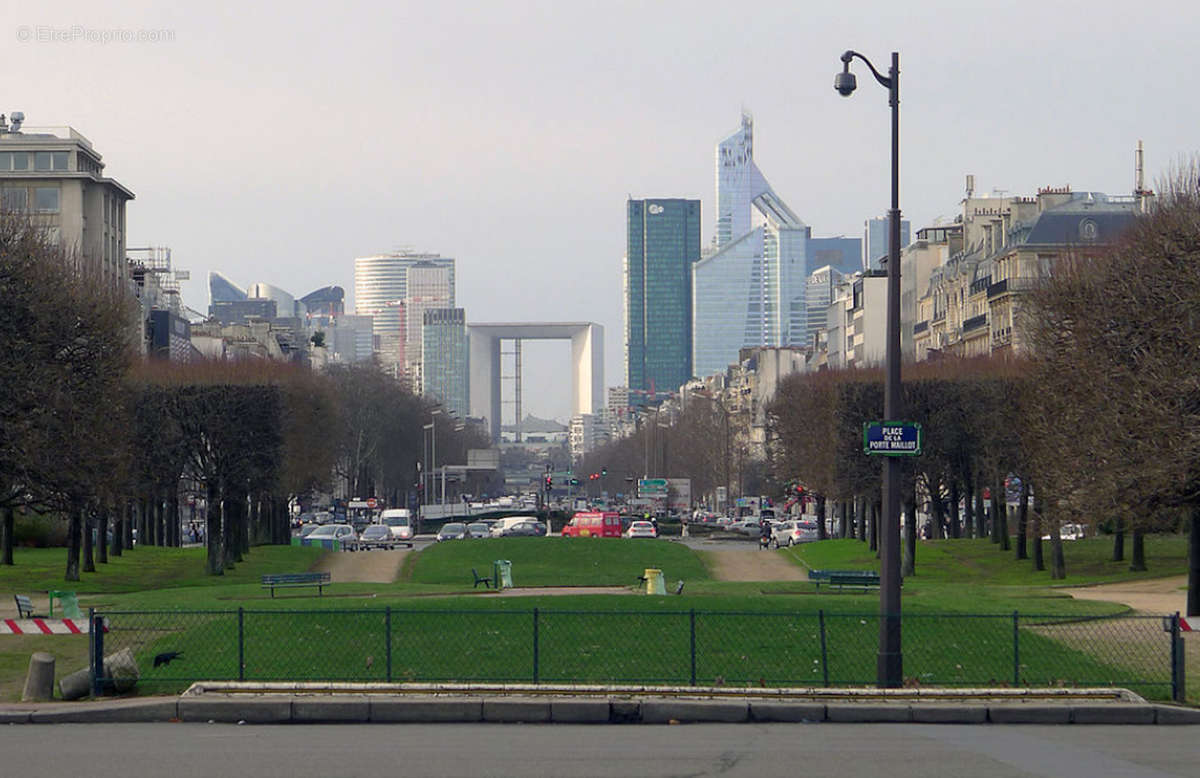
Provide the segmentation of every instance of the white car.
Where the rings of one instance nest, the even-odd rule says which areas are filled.
[[[796,544],[815,541],[818,539],[817,523],[813,520],[797,519],[775,523],[772,530],[771,544],[776,548],[789,547]]]
[[[380,523],[388,527],[394,539],[401,541],[410,542],[413,538],[414,531],[413,526],[413,520],[408,510],[400,509],[389,509],[382,512],[380,519]]]
[[[657,538],[658,534],[657,530],[652,522],[648,521],[634,521],[624,533],[624,537],[629,538]]]

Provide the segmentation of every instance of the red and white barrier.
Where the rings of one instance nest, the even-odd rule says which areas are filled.
[[[1181,631],[1200,631],[1200,617],[1185,617],[1181,616],[1179,620]]]
[[[88,634],[88,620],[31,618],[33,619],[8,619],[0,620],[0,634],[14,634],[18,635],[41,634]]]

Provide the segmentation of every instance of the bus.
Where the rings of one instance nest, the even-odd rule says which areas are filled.
[[[620,515],[615,512],[579,512],[564,526],[561,533],[562,537],[607,537],[620,538],[622,533],[622,527]]]

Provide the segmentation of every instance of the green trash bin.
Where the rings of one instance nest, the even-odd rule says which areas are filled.
[[[49,617],[54,618],[54,603],[55,599],[59,600],[61,613],[60,618],[75,619],[82,618],[83,614],[78,606],[76,592],[60,591],[55,590],[49,592]]]
[[[498,591],[507,588],[513,588],[511,567],[512,567],[511,561],[507,560],[494,560],[493,575],[494,589]]]

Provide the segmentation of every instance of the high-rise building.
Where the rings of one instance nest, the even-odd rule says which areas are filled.
[[[210,303],[245,301],[248,297],[247,292],[239,287],[218,271],[210,271],[209,276]]]
[[[467,418],[469,411],[469,352],[464,308],[431,308],[423,310],[422,335],[422,365],[423,395],[438,400],[447,411],[463,421]]]
[[[627,248],[625,260],[625,349],[627,384],[633,405],[652,403],[657,393],[675,390],[692,376],[692,313],[691,276],[694,263],[700,258],[701,204],[699,200],[675,199],[630,199],[627,203]]]
[[[753,160],[753,120],[744,113],[740,128],[718,144],[716,154],[717,210],[716,250],[699,260],[693,268],[693,374],[702,377],[723,371],[738,358],[741,348],[764,346],[800,346],[804,342],[808,326],[805,302],[810,230],[773,190]]]
[[[453,289],[455,260],[438,255],[404,251],[394,253],[355,258],[355,312],[359,315],[372,316],[380,361],[388,369],[397,374],[403,373],[403,346],[404,326],[400,306],[409,294],[408,275],[410,268],[423,262],[448,269],[450,289]]]
[[[862,270],[863,239],[838,236],[837,237],[811,238],[809,242],[808,265],[811,269],[829,266],[844,275],[850,275]]]
[[[72,128],[33,128],[22,131],[23,113],[12,112],[9,122],[0,114],[0,205],[4,210],[32,213],[55,243],[74,252],[82,270],[114,285],[124,285],[128,279],[126,256],[126,204],[135,195],[115,180],[105,176],[103,159],[87,138]]]
[[[422,372],[425,312],[435,309],[454,308],[453,269],[430,262],[419,262],[408,269],[407,288],[408,293],[403,302],[404,336],[403,361],[410,384],[418,394],[424,392]]]
[[[836,297],[836,291],[845,275],[837,269],[827,265],[816,270],[809,276],[807,287],[807,302],[808,324],[806,339],[806,344],[816,350],[820,350],[823,346],[819,341],[820,334],[825,331],[827,320],[827,310]]]
[[[890,219],[885,216],[869,219],[864,222],[864,231],[862,263],[862,270],[876,270],[885,269],[886,265],[880,261],[889,254],[890,248],[889,227]],[[900,248],[906,247],[910,242],[910,221],[901,218],[900,237]]]

